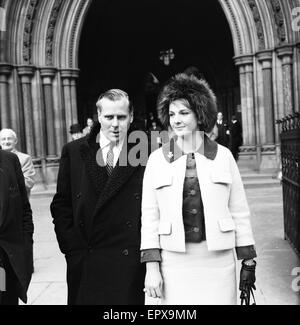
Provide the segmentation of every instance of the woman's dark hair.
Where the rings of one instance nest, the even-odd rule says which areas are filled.
[[[158,115],[164,127],[169,128],[169,108],[171,103],[177,100],[182,100],[188,104],[190,109],[195,113],[200,126],[200,130],[209,133],[213,128],[217,119],[217,109],[216,96],[206,81],[197,79],[194,75],[189,76],[185,74],[178,74],[167,82],[158,97]]]

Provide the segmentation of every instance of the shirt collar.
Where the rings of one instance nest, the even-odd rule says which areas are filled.
[[[181,150],[177,144],[176,139],[177,138],[172,138],[169,143],[165,144],[162,148],[164,156],[167,161],[167,162],[172,163],[179,159],[181,157],[185,155],[185,153]],[[205,135],[204,140],[200,148],[196,151],[200,154],[204,155],[207,159],[214,160],[215,160],[218,150],[218,146],[216,142],[211,140],[207,135]]]
[[[101,130],[100,129],[99,138],[99,143],[101,150],[103,149],[111,144],[111,141],[108,139],[107,138]],[[122,148],[124,140],[124,139],[120,141],[115,147],[119,149]]]

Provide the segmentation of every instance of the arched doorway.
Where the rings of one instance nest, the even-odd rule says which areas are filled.
[[[137,115],[144,119],[149,111],[155,111],[155,101],[148,100],[146,85],[146,76],[151,72],[159,81],[161,87],[167,79],[191,66],[197,67],[213,88],[217,95],[219,106],[219,110],[223,112],[226,118],[230,119],[232,114],[240,112],[240,89],[238,69],[233,61],[234,53],[234,47],[229,24],[218,0],[208,1],[200,1],[188,0],[184,2],[177,0],[170,0],[162,1],[158,0],[134,1],[125,2],[121,0],[112,1],[93,1],[90,7],[84,23],[79,46],[79,63],[80,75],[78,85],[78,115],[80,122],[84,123],[87,117],[95,115],[95,104],[100,93],[110,88],[120,88],[128,91],[134,102]],[[164,62],[161,57],[161,52],[172,49],[175,56],[170,62]]]
[[[162,81],[190,65],[199,66],[219,97],[220,108],[228,118],[240,101],[244,138],[243,156],[247,162],[253,162],[252,167],[265,168],[278,166],[279,130],[275,125],[275,120],[299,110],[300,79],[299,75],[300,35],[292,30],[292,11],[294,2],[279,0],[261,1],[257,0],[171,1],[145,0],[141,1],[59,0],[37,0],[19,1],[1,0],[0,5],[1,18],[5,20],[0,26],[0,128],[11,127],[16,130],[21,140],[19,149],[32,155],[38,168],[42,164],[48,169],[57,168],[62,146],[69,140],[69,125],[81,121],[93,112],[95,99],[103,89],[114,87],[124,88],[134,97],[140,112],[143,112],[143,99],[135,96],[143,82],[139,83],[145,71],[155,71]],[[160,52],[172,48],[176,56],[170,66],[164,66],[158,59]],[[103,51],[103,39],[109,44],[110,51]],[[103,58],[107,65],[96,66]],[[120,42],[124,48],[120,49],[114,45]],[[87,92],[84,82],[91,85]],[[85,54],[85,47],[92,50]],[[86,36],[87,31],[95,35]],[[142,13],[135,17],[134,12]]]

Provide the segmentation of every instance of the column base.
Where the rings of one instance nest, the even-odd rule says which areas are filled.
[[[273,146],[263,146],[262,150],[257,150],[257,147],[253,146],[246,147],[242,147],[239,157],[238,165],[241,171],[250,170],[261,172],[265,171],[274,172],[279,171],[280,165],[280,158],[276,150],[275,145]]]

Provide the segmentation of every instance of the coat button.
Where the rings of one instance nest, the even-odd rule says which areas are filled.
[[[197,227],[195,227],[194,230],[195,233],[199,233],[200,231],[201,230]]]
[[[140,200],[141,198],[141,197],[140,193],[135,193],[134,196],[136,200]]]
[[[126,222],[127,227],[130,228],[132,227],[132,222],[128,221],[129,222]]]
[[[196,190],[191,190],[190,193],[191,196],[195,196],[197,194]]]
[[[197,209],[193,209],[192,211],[191,209],[191,213],[194,215],[195,215],[199,212],[198,211]]]
[[[78,199],[82,197],[82,193],[79,193],[76,195],[77,199]]]
[[[129,255],[129,251],[126,249],[121,253],[125,256],[128,256]]]

